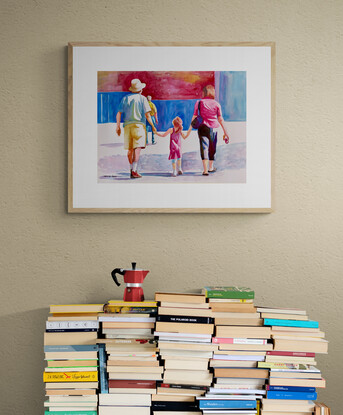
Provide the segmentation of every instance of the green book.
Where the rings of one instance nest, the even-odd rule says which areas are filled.
[[[204,287],[203,292],[207,298],[230,299],[254,299],[254,291],[249,288],[243,287]]]

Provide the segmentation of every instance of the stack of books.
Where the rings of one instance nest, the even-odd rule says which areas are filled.
[[[305,310],[261,307],[257,309],[261,314],[265,326],[271,328],[271,335],[274,345],[274,350],[268,352],[264,362],[259,362],[258,366],[270,371],[269,383],[266,388],[267,396],[263,401],[261,414],[265,415],[278,414],[282,415],[285,411],[290,414],[312,414],[315,409],[315,405],[313,401],[317,399],[316,388],[325,388],[325,382],[317,365],[315,358],[316,353],[328,353],[328,343],[324,338],[325,334],[319,330],[318,322],[310,320]]]
[[[204,398],[199,398],[201,408],[206,413],[214,413],[219,410],[229,413],[243,413],[248,414],[257,413],[260,400],[266,395],[265,384],[269,374],[268,370],[257,367],[258,362],[264,361],[267,350],[272,350],[271,335],[271,328],[262,326],[263,322],[253,303],[254,299],[254,291],[248,288],[226,287],[206,287],[203,291],[208,299],[215,322],[215,336],[212,340],[213,344],[219,345],[219,350],[215,352],[209,366],[214,369],[214,384]]]
[[[97,343],[98,325],[97,316],[103,309],[103,304],[85,304],[81,305],[51,305],[44,338],[44,349],[47,366],[44,371],[43,379],[45,383],[47,400],[44,404],[46,410],[44,415],[96,415],[98,399],[96,391],[98,387],[98,349]]]
[[[198,403],[194,398],[205,394],[212,381],[212,375],[209,370],[209,360],[218,346],[211,343],[214,326],[209,306],[204,295],[200,294],[156,293],[155,298],[159,303],[155,335],[158,339],[158,345],[165,369],[162,384],[157,387],[157,394],[153,399],[152,406],[154,415],[170,411],[185,414],[191,413],[193,414],[200,413]]]
[[[110,301],[105,308],[106,313],[99,317],[102,338],[98,339],[99,347],[103,347],[106,355],[104,370],[104,388],[101,387],[102,383],[101,378],[102,364],[100,369],[99,415],[109,415],[115,413],[123,415],[150,415],[151,401],[151,396],[156,393],[156,381],[162,379],[163,366],[159,366],[157,345],[153,335],[153,330],[155,326],[157,307],[154,301],[136,302]]]

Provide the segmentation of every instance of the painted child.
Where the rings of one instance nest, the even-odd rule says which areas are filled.
[[[159,133],[154,133],[161,137],[165,137],[170,133],[170,149],[169,158],[172,162],[172,167],[173,169],[172,176],[182,175],[181,160],[182,156],[181,145],[181,141],[182,143],[181,136],[184,140],[190,135],[190,131],[185,134],[181,131],[183,126],[182,121],[180,117],[176,117],[172,122],[173,124],[173,128],[169,128],[165,133]]]

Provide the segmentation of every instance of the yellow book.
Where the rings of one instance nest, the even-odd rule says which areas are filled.
[[[149,300],[140,302],[129,302],[121,300],[109,300],[108,303],[109,305],[114,306],[118,306],[137,307],[157,307],[157,303],[158,302]]]
[[[104,304],[65,304],[63,305],[50,305],[50,312],[51,314],[72,313],[82,314],[83,313],[96,313],[103,312],[103,308]]]
[[[99,372],[96,371],[92,372],[44,372],[43,375],[43,381],[46,382],[93,382],[98,381],[98,373]]]

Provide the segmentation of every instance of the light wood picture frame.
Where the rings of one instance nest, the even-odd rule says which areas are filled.
[[[228,43],[224,42],[194,43],[152,43],[70,42],[68,46],[68,212],[73,213],[269,213],[273,211],[274,197],[275,73],[275,44],[271,42]],[[199,130],[189,128],[191,121],[198,114],[199,104],[203,122]],[[157,131],[153,136],[149,117]]]

